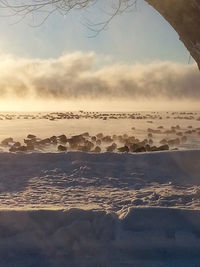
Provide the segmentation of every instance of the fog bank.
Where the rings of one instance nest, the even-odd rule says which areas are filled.
[[[0,56],[0,91],[1,99],[14,98],[24,99],[59,100],[79,100],[83,99],[92,100],[102,100],[107,99],[116,101],[121,100],[150,100],[161,99],[165,101],[171,100],[176,101],[189,101],[200,101],[200,76],[196,65],[186,65],[170,62],[155,62],[144,64],[108,64],[97,67],[99,57],[93,53],[88,53],[74,52],[76,53],[66,54],[58,58],[42,59],[19,58],[9,55]]]

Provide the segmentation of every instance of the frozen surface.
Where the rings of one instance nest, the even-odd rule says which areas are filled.
[[[134,113],[102,114],[80,112],[76,114],[68,113],[30,114],[0,114],[0,142],[5,138],[12,137],[16,141],[22,141],[29,134],[34,134],[39,138],[46,138],[54,135],[58,136],[64,134],[68,137],[85,132],[95,135],[99,133],[106,135],[123,135],[134,136],[141,140],[148,138],[148,128],[161,131],[154,132],[152,137],[154,144],[158,144],[164,137],[168,140],[175,138],[187,137],[187,141],[178,146],[179,151],[173,151],[174,147],[170,147],[170,151],[164,152],[151,152],[135,154],[131,153],[104,153],[106,145],[102,144],[102,153],[97,154],[72,151],[69,147],[67,152],[57,153],[57,146],[45,145],[41,150],[37,149],[31,152],[25,152],[7,153],[9,146],[0,146],[0,266],[5,267],[139,267],[177,266],[175,267],[200,267],[200,112],[186,113]],[[177,127],[174,132],[168,133],[173,127]]]
[[[0,220],[0,266],[67,266],[71,267],[110,266],[199,266],[200,256],[200,151],[177,151],[142,154],[122,154],[110,153],[92,154],[79,152],[57,153],[42,153],[22,154],[0,153],[0,199],[1,203]]]
[[[126,113],[96,113],[98,112],[83,113],[77,112],[79,113],[40,113],[24,114],[20,113],[8,114],[0,114],[0,142],[5,138],[12,137],[16,141],[22,142],[28,134],[33,134],[42,139],[55,135],[56,136],[64,134],[68,137],[86,132],[89,132],[90,135],[95,135],[102,132],[105,135],[121,135],[126,134],[129,136],[134,136],[142,140],[148,137],[148,128],[158,131],[161,126],[160,133],[154,133],[152,138],[155,145],[158,145],[162,139],[169,139],[180,138],[179,133],[187,137],[187,142],[182,143],[177,147],[182,150],[191,149],[200,149],[200,112],[148,112]],[[57,152],[57,146],[47,146],[42,150],[45,152]],[[175,132],[170,134],[165,132],[176,126],[180,127]],[[0,151],[8,151],[7,147],[0,146]]]

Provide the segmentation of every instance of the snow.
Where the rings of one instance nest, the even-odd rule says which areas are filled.
[[[142,154],[122,154],[110,153],[92,154],[80,152],[56,153],[40,153],[24,154],[0,153],[0,200],[1,204],[0,217],[0,266],[127,266],[198,266],[200,249],[200,176],[200,150],[192,151],[177,151]]]
[[[0,250],[0,262],[1,266],[109,266],[198,266],[200,247],[200,212],[196,210],[185,210],[165,208],[132,208],[121,218],[103,211],[73,209],[67,210],[50,210],[0,211],[0,227],[1,231]]]
[[[9,153],[2,146],[0,156],[0,266],[13,267],[58,267],[62,266],[73,267],[142,267],[179,266],[184,267],[200,265],[200,147],[198,130],[189,135],[187,143],[182,145],[177,151],[152,152],[135,154],[131,153],[90,153],[71,151],[56,153],[51,147],[43,151]],[[31,133],[43,138],[53,135],[59,135],[64,133],[68,136],[85,132],[96,134],[100,132],[107,134],[123,134],[134,135],[139,138],[146,138],[148,128],[157,129],[161,124],[164,129],[169,129],[173,126],[180,125],[180,131],[185,132],[189,129],[196,129],[200,127],[199,112],[194,115],[186,114],[182,116],[194,116],[190,119],[180,119],[180,114],[170,115],[170,118],[154,119],[149,123],[146,119],[138,120],[125,119],[109,120],[88,119],[70,120],[25,119],[2,120],[0,126],[1,138],[13,137],[16,141],[20,141]],[[154,141],[162,139],[164,134],[154,134]]]
[[[73,112],[70,116],[74,116],[75,119],[66,119],[62,118],[69,113],[61,113],[61,114],[58,120],[58,113],[39,113],[23,114],[19,113],[7,115],[0,114],[0,142],[4,139],[12,136],[14,140],[22,142],[26,138],[28,134],[33,134],[42,139],[55,135],[56,136],[64,134],[68,137],[86,132],[89,132],[90,135],[95,135],[101,132],[105,135],[121,135],[126,134],[130,136],[134,136],[141,140],[147,138],[148,134],[148,127],[156,130],[160,126],[164,126],[161,130],[162,134],[153,134],[153,140],[155,145],[158,145],[163,138],[170,139],[178,138],[176,134],[164,134],[164,132],[178,125],[180,126],[180,130],[176,130],[187,136],[187,142],[182,144],[177,148],[182,149],[200,149],[199,135],[200,123],[200,112],[178,112],[180,113],[172,112],[149,112],[123,113],[92,113],[82,114]],[[46,146],[43,152],[57,152],[57,146]],[[93,117],[98,115],[104,118],[106,114],[108,119],[105,120]],[[190,134],[185,134],[186,130],[196,130],[197,131]],[[8,151],[7,147],[0,147],[0,151]],[[75,118],[77,115],[81,117],[78,119]],[[131,119],[130,116],[134,116],[135,119]],[[109,118],[114,116],[116,119]],[[105,148],[101,151],[105,152]],[[52,117],[55,120],[51,120]]]
[[[200,182],[199,178],[200,168],[200,151],[177,151],[143,154],[127,154],[105,153],[97,154],[78,152],[58,153],[40,153],[24,154],[0,153],[0,199],[2,208],[47,208],[56,207],[60,208],[83,207],[91,207],[97,209],[102,209],[108,211],[117,211],[135,205],[182,207],[200,207],[199,197],[200,193]]]

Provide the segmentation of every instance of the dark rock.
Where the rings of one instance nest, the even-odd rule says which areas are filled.
[[[50,144],[51,143],[50,138],[46,138],[44,139],[39,141],[38,144],[41,145]]]
[[[13,145],[13,147],[20,147],[21,145],[21,143],[19,142],[15,142]]]
[[[81,134],[83,137],[89,137],[89,133],[87,132],[85,132]]]
[[[158,149],[160,151],[169,150],[169,147],[166,143],[165,145],[159,146]]]
[[[98,146],[96,146],[92,152],[96,153],[100,153],[101,152],[101,148]]]
[[[125,146],[118,148],[118,151],[124,153],[125,152],[129,152],[129,150],[128,146]]]
[[[146,152],[146,150],[144,146],[140,147],[139,147],[134,151],[137,153],[142,152]]]
[[[96,139],[96,136],[92,136],[91,139],[92,141],[96,141],[97,137]]]
[[[50,136],[50,142],[55,145],[57,145],[58,141],[57,142],[57,137],[56,136],[52,136],[51,138]]]
[[[117,146],[114,142],[113,144],[107,147],[106,150],[108,152],[113,152],[117,147]]]
[[[88,140],[85,140],[84,145],[86,147],[87,151],[90,151],[93,147],[94,149],[94,144]]]
[[[151,149],[150,145],[148,143],[145,147],[146,152],[147,151],[150,151]]]
[[[85,142],[85,138],[81,135],[74,135],[76,136],[72,136],[72,137],[66,140],[69,142],[70,146],[72,146],[76,144],[76,145],[79,144],[83,144]]]
[[[27,150],[31,151],[34,150],[34,145],[29,144],[28,146],[27,144]]]
[[[67,147],[62,145],[59,145],[58,147],[58,151],[67,151]]]
[[[27,137],[28,139],[32,139],[36,138],[36,136],[31,134],[28,134]]]
[[[106,136],[102,138],[103,143],[104,142],[107,142],[108,143],[113,141],[114,140],[110,137],[112,136]]]
[[[63,135],[58,136],[59,141],[62,143],[66,143],[67,142],[67,138],[66,135],[63,134]]]
[[[103,138],[103,134],[101,133],[99,133],[95,136],[98,136],[96,137],[100,139]]]
[[[9,151],[11,152],[15,152],[18,151],[18,148],[14,146],[10,147]]]
[[[11,138],[7,138],[5,139],[0,143],[3,145],[9,145],[10,142],[13,142],[13,138],[9,137]]]
[[[27,151],[27,147],[25,146],[20,146],[18,149],[18,151],[26,152]]]
[[[49,138],[51,142],[57,141],[57,137],[56,136],[52,136]]]
[[[138,144],[135,143],[131,145],[130,148],[130,152],[134,152],[139,148]]]
[[[154,152],[159,150],[158,149],[156,146],[152,146],[150,150],[150,151]]]
[[[32,145],[35,141],[32,140],[34,139],[24,139],[24,143],[28,145]]]

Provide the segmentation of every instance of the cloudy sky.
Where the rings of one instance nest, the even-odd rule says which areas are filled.
[[[90,99],[93,103],[99,100],[103,109],[102,102],[106,99],[115,103],[123,99],[123,103],[129,101],[129,110],[134,101],[144,101],[150,106],[154,106],[155,99],[159,99],[171,104],[170,108],[174,109],[172,102],[190,103],[185,108],[190,108],[192,102],[196,101],[195,108],[199,105],[200,95],[199,91],[200,83],[199,73],[193,59],[188,66],[189,54],[174,31],[159,14],[144,2],[139,0],[136,9],[131,12],[115,17],[108,27],[97,36],[93,37],[93,32],[86,27],[87,18],[95,22],[100,22],[106,20],[105,1],[101,1],[101,6],[82,12],[75,11],[64,17],[59,14],[55,14],[39,27],[33,27],[40,23],[40,16],[36,17],[31,16],[18,23],[14,23],[19,19],[14,17],[8,18],[0,17],[1,40],[0,45],[0,91],[1,95],[0,104],[3,109],[9,109],[9,104],[16,109],[20,109],[24,97],[28,101],[35,99],[39,102],[48,99],[52,101],[70,101],[71,108],[75,102],[80,100],[83,104],[84,99]],[[1,15],[5,15],[4,9]]]

